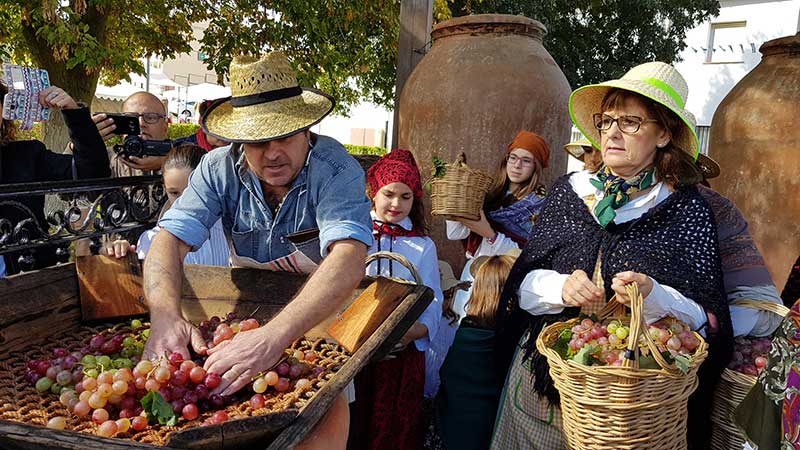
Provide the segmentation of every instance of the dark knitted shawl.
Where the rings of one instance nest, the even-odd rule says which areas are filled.
[[[712,350],[705,364],[715,373],[720,373],[728,362],[732,348],[732,327],[724,291],[716,228],[713,213],[694,187],[679,189],[638,219],[622,224],[610,223],[606,229],[601,228],[569,183],[569,175],[565,175],[555,182],[542,212],[534,226],[530,239],[512,269],[505,285],[498,310],[496,350],[501,375],[507,370],[519,339],[528,328],[531,336],[524,344],[525,359],[532,359],[535,378],[534,385],[537,392],[546,395],[551,402],[558,404],[558,396],[548,372],[547,360],[535,349],[535,339],[545,326],[577,316],[579,308],[566,308],[559,314],[533,316],[519,308],[518,293],[522,281],[529,272],[539,269],[550,269],[566,275],[580,268],[591,277],[600,251],[602,254],[602,272],[607,299],[612,298],[611,281],[615,274],[630,270],[648,275],[662,284],[672,287],[717,316],[721,328],[707,339]]]

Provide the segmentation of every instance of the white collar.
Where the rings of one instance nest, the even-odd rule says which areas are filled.
[[[571,175],[570,182],[575,192],[580,198],[584,199],[593,194],[598,201],[604,198],[605,192],[596,188],[590,181],[597,173],[584,170]],[[660,181],[644,195],[631,200],[629,203],[632,207],[641,207],[658,198],[662,190],[666,188],[664,183]]]
[[[413,224],[411,220],[407,215],[402,221],[397,224],[395,224],[399,226],[407,231],[411,231],[413,228]],[[371,218],[374,221],[380,221],[375,211],[371,210],[370,212]]]

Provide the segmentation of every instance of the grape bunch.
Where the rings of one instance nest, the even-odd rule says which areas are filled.
[[[249,318],[239,321],[235,312],[229,312],[224,320],[218,316],[214,316],[201,322],[198,326],[198,328],[206,342],[206,346],[210,349],[225,341],[233,338],[236,333],[242,332],[258,328],[260,325],[257,319],[253,318]]]
[[[554,348],[559,352],[564,359],[570,359],[586,365],[598,365],[621,366],[627,349],[630,330],[629,326],[625,325],[618,320],[612,320],[607,323],[600,323],[588,317],[570,329],[563,330]],[[674,357],[690,355],[698,346],[700,342],[689,327],[677,320],[669,317],[650,325],[648,331],[660,353]],[[649,353],[644,337],[640,337],[639,345],[644,355]]]
[[[319,355],[314,351],[289,350],[285,361],[280,362],[274,369],[256,377],[252,384],[252,389],[255,393],[250,400],[251,405],[255,410],[264,407],[266,402],[265,394],[268,390],[281,393],[296,389],[304,390],[312,385],[312,380],[318,378],[326,372],[325,368],[314,364],[319,360]]]
[[[730,362],[728,368],[745,374],[754,376],[760,374],[766,366],[768,361],[767,357],[771,347],[771,339],[768,337],[760,337],[740,336],[735,338],[734,343],[734,351]]]

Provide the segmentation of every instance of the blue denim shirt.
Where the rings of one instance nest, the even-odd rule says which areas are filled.
[[[207,154],[191,175],[188,187],[161,219],[159,225],[196,250],[208,239],[210,229],[220,217],[226,237],[238,256],[250,258],[262,264],[288,255],[297,250],[326,257],[330,244],[338,240],[355,239],[369,246],[372,242],[372,224],[369,212],[371,207],[365,192],[365,176],[360,166],[338,141],[325,136],[317,136],[316,142],[310,151],[305,165],[298,174],[274,217],[264,198],[260,181],[247,167],[243,151],[238,144],[216,149]],[[319,230],[318,240],[312,231],[312,236],[302,242],[291,243],[286,235],[315,229]]]

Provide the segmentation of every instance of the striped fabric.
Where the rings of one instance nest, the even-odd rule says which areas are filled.
[[[533,379],[529,361],[522,363],[524,352],[520,351],[521,344],[527,339],[527,334],[520,341],[505,384],[496,420],[491,446],[492,450],[562,450],[566,449],[561,430],[562,424],[560,407],[549,404],[547,398],[534,394]]]

